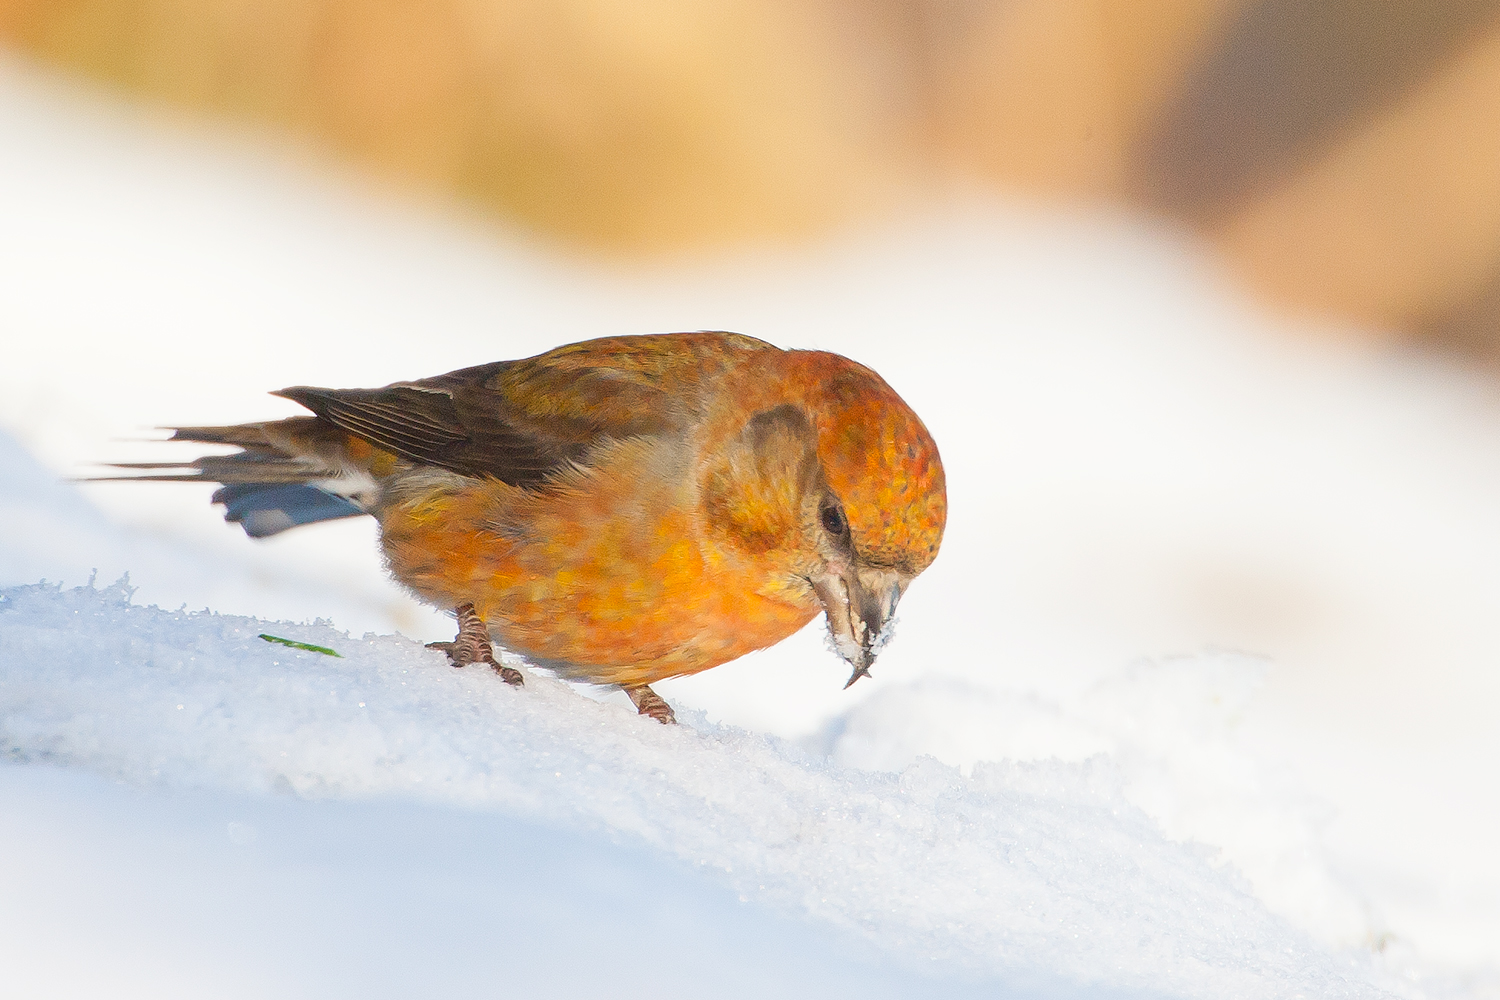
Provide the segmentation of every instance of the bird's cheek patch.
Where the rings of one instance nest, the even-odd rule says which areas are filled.
[[[703,484],[703,501],[708,520],[740,548],[755,555],[800,545],[804,539],[803,499],[818,476],[812,431],[804,415],[790,407],[779,407],[753,418],[743,433],[720,448]]]

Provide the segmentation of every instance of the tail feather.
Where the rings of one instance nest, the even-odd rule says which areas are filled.
[[[174,431],[170,440],[235,445],[247,448],[254,447],[277,447],[266,431],[271,422],[237,425],[163,428]],[[278,421],[273,423],[295,423],[299,427],[286,429],[291,431],[317,422],[315,418],[302,417],[287,421]]]
[[[250,537],[263,538],[306,523],[363,515],[375,497],[375,483],[368,473],[348,457],[348,435],[315,417],[301,417],[278,421],[218,427],[176,427],[170,440],[236,446],[242,450],[225,455],[210,455],[184,462],[116,463],[113,467],[148,474],[97,478],[116,481],[216,482],[222,485],[211,500],[225,506],[225,520],[240,525]]]
[[[311,485],[237,483],[222,487],[213,494],[212,501],[226,505],[225,520],[230,523],[239,523],[248,536],[254,538],[268,537],[293,527],[321,521],[361,516],[366,512],[346,498]]]

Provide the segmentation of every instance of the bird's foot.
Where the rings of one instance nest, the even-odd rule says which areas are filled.
[[[636,706],[640,715],[646,715],[664,724],[676,724],[675,714],[669,704],[646,685],[631,687],[624,687],[625,692]]]
[[[496,659],[486,626],[471,603],[466,603],[455,608],[459,626],[458,636],[451,642],[436,642],[427,644],[427,648],[444,651],[453,667],[459,668],[475,663],[488,663],[505,682],[514,686],[523,686],[524,676],[516,669],[502,665]]]

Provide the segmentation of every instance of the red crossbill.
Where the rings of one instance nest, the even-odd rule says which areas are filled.
[[[623,687],[642,713],[671,722],[672,709],[647,686],[657,680],[701,671],[786,638],[823,611],[836,651],[854,668],[849,683],[867,674],[903,592],[937,555],[946,517],[945,478],[936,445],[918,417],[875,372],[836,354],[778,348],[729,332],[606,338],[564,346],[532,358],[498,362],[377,389],[288,388],[278,392],[316,415],[226,427],[177,428],[172,439],[238,445],[241,451],[174,465],[130,466],[178,471],[145,477],[224,483],[214,497],[253,537],[332,517],[371,514],[377,519],[389,572],[424,600],[458,614],[459,637],[443,646],[455,665],[487,661],[515,684],[522,675],[496,663],[490,639],[564,676]]]

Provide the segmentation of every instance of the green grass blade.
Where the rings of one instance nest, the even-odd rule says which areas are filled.
[[[342,658],[341,654],[330,648],[262,633],[258,637],[268,642],[276,643],[293,648],[319,653],[325,655]]]

